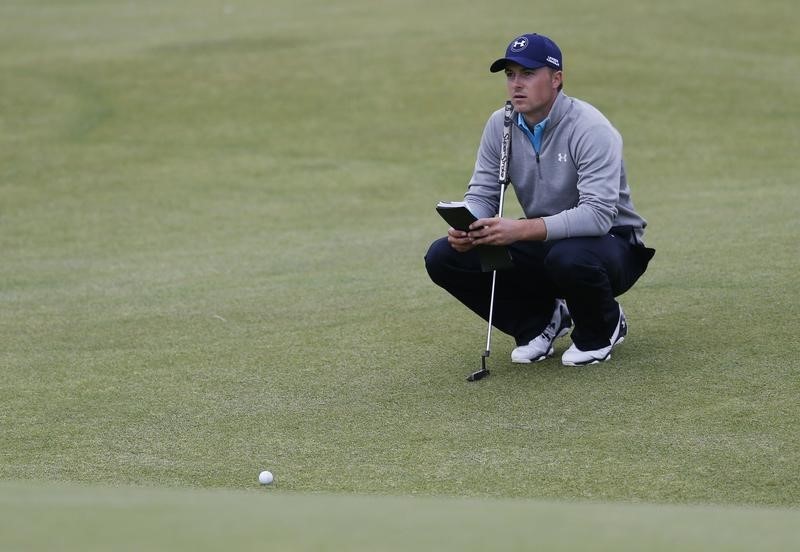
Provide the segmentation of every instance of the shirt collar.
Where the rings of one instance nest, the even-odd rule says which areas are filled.
[[[517,122],[518,126],[524,130],[530,133],[534,134],[538,134],[544,131],[551,117],[547,117],[536,125],[533,130],[530,129],[521,113],[518,113]]]

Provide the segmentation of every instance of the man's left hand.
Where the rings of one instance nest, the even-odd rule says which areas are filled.
[[[539,241],[546,239],[546,228],[542,219],[509,219],[496,217],[479,219],[470,225],[469,235],[475,245],[486,245],[505,246],[518,241],[527,240]]]

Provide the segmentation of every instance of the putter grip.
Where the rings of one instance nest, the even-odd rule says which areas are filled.
[[[510,179],[508,173],[511,144],[511,131],[513,108],[511,101],[507,101],[504,110],[504,122],[499,167],[498,181],[501,186],[508,184]]]

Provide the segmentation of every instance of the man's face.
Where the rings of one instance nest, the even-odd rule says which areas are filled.
[[[562,81],[562,71],[555,71],[547,67],[532,69],[525,68],[513,62],[508,64],[505,70],[509,98],[512,102],[515,111],[522,113],[529,122],[537,123],[547,116],[558,94],[558,89]]]

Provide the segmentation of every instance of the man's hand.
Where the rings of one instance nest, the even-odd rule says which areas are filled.
[[[478,220],[470,225],[470,230],[466,236],[472,240],[472,245],[484,245],[505,246],[518,241],[540,241],[546,239],[546,226],[541,218],[530,219],[483,218]]]
[[[452,248],[461,253],[471,250],[474,246],[473,240],[469,238],[467,233],[450,227],[448,231],[448,241]]]
[[[473,245],[489,245],[502,246],[511,244],[522,239],[522,234],[520,230],[520,223],[523,221],[495,217],[491,218],[480,219],[470,225],[470,229],[468,233],[468,238],[472,239]]]
[[[462,253],[470,250],[477,245],[485,245],[504,246],[519,241],[541,241],[546,239],[547,234],[546,227],[543,220],[539,218],[533,219],[509,219],[496,217],[480,219],[471,224],[469,232],[465,232],[449,228],[448,233],[448,241],[455,250]]]

